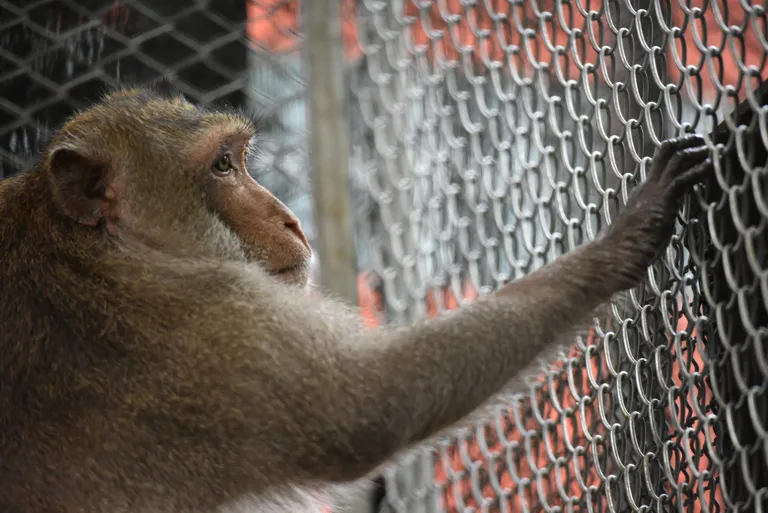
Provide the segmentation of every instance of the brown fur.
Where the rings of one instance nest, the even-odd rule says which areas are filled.
[[[124,513],[208,512],[253,498],[260,501],[284,497],[294,488],[310,489],[362,478],[396,454],[466,417],[613,294],[638,282],[655,254],[666,244],[681,195],[710,168],[700,139],[691,137],[665,143],[644,184],[604,238],[575,250],[546,267],[453,313],[408,327],[364,330],[354,309],[302,292],[310,251],[292,213],[245,174],[244,156],[254,131],[248,120],[237,114],[208,111],[151,90],[121,90],[71,120],[57,133],[39,164],[25,174],[0,183],[0,434],[0,511],[7,513]],[[237,176],[221,178],[210,171],[225,144],[233,152]]]

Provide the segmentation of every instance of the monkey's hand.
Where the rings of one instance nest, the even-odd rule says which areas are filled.
[[[619,274],[626,289],[640,282],[648,266],[662,254],[674,233],[675,220],[683,195],[712,172],[713,166],[709,148],[705,144],[705,140],[700,135],[687,135],[664,141],[654,154],[649,175],[646,181],[635,189],[624,209],[605,235],[604,242],[623,256],[620,268],[611,271]]]

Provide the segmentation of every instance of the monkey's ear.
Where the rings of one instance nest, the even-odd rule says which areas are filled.
[[[54,201],[64,214],[75,221],[88,226],[96,226],[103,217],[108,216],[113,212],[115,199],[113,190],[110,182],[112,175],[109,162],[92,156],[69,145],[62,145],[51,149],[47,161],[47,169],[52,181]]]

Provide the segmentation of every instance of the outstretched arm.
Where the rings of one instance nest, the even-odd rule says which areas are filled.
[[[452,313],[407,327],[347,332],[348,319],[340,314],[338,305],[328,302],[316,303],[281,290],[276,301],[254,308],[281,321],[272,334],[275,345],[266,356],[263,340],[259,342],[257,360],[244,358],[243,372],[237,379],[251,379],[256,395],[244,396],[243,414],[253,424],[252,438],[244,440],[242,457],[269,468],[267,481],[274,483],[351,480],[364,476],[401,449],[426,438],[464,418],[492,396],[536,358],[614,294],[639,282],[648,265],[667,243],[682,194],[709,171],[708,151],[699,137],[688,137],[666,142],[654,158],[648,179],[635,193],[626,208],[604,237],[574,250],[537,271]]]

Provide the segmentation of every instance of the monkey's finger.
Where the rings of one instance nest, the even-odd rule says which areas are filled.
[[[699,147],[691,148],[677,152],[666,164],[663,171],[664,178],[671,181],[681,174],[704,161],[710,156],[710,149],[704,145]]]
[[[695,185],[702,182],[707,177],[711,175],[714,171],[713,159],[707,158],[706,160],[676,177],[672,183],[671,188],[677,193],[684,193]]]
[[[695,134],[688,134],[676,138],[668,139],[661,143],[654,156],[654,162],[657,162],[663,165],[666,162],[678,151],[687,149],[692,147],[705,146],[705,140],[701,135]]]

